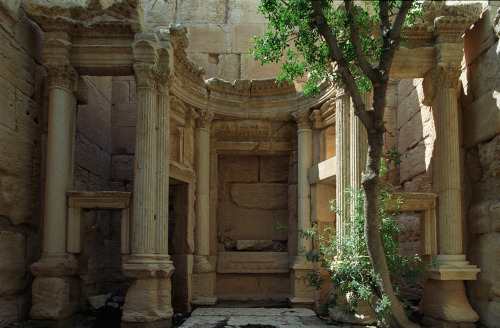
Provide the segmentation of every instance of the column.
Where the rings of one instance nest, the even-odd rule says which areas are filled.
[[[349,120],[350,102],[350,96],[345,88],[339,87],[337,88],[336,101],[336,120],[335,124],[336,130],[336,161],[337,165],[336,184],[336,203],[339,211],[336,215],[336,230],[339,237],[345,236],[344,226],[349,215],[349,208],[347,205],[347,200],[343,191],[349,186],[350,180],[350,166],[349,151],[350,147],[349,136],[350,138],[349,131],[350,124]]]
[[[311,226],[311,187],[308,180],[308,170],[312,165],[312,139],[311,122],[309,118],[309,109],[303,109],[293,113],[292,116],[297,123],[298,127],[298,179],[297,192],[298,196],[297,207],[297,227],[301,230],[308,230]],[[312,240],[298,237],[298,244],[299,256],[295,257],[291,262],[291,296],[288,301],[293,306],[311,306],[314,301],[314,290],[305,286],[304,282],[299,282],[296,280],[313,269],[313,264],[305,262],[304,256],[300,255],[300,252],[312,250]]]
[[[462,212],[460,160],[459,125],[457,94],[457,90],[461,68],[453,66],[438,66],[426,77],[431,79],[433,88],[436,92],[432,102],[436,131],[434,166],[434,183],[438,198],[438,267],[431,269],[430,280],[426,283],[422,297],[421,310],[426,316],[427,324],[435,326],[457,327],[460,322],[476,322],[479,318],[469,304],[465,292],[464,280],[475,280],[478,269],[475,265],[470,265],[462,251]],[[448,322],[456,323],[454,326]]]
[[[66,252],[67,223],[67,200],[66,192],[71,190],[73,186],[74,148],[76,117],[76,93],[79,81],[78,75],[74,68],[67,62],[47,62],[46,66],[49,83],[49,96],[46,174],[44,209],[43,240],[43,251],[41,259],[30,267],[35,279],[32,286],[33,299],[30,317],[36,319],[46,319],[59,320],[69,317],[79,309],[78,294],[78,282],[76,276],[79,267],[73,255]]]
[[[366,129],[358,117],[354,113],[354,106],[350,106],[350,138],[349,142],[350,150],[350,159],[351,163],[350,168],[350,181],[349,185],[356,191],[362,188],[361,181],[361,174],[366,165],[368,147],[367,138],[367,133]],[[372,99],[371,93],[362,93],[362,99],[366,109],[370,108]],[[354,206],[351,206],[350,210],[354,211]]]
[[[195,138],[195,156],[196,190],[195,213],[196,217],[195,234],[195,251],[193,271],[193,299],[192,304],[197,306],[206,305],[214,305],[218,299],[215,296],[215,268],[216,260],[215,256],[210,256],[210,135],[211,137],[210,126],[215,115],[209,110],[200,110],[196,121]]]
[[[168,76],[154,65],[147,62],[139,62],[134,65],[134,69],[137,91],[136,146],[134,165],[134,186],[133,215],[131,223],[131,255],[123,266],[123,272],[125,276],[134,278],[126,296],[122,318],[122,327],[157,327],[169,325],[173,314],[171,303],[171,284],[170,277],[173,272],[173,265],[168,254],[168,218],[169,158],[169,123]]]

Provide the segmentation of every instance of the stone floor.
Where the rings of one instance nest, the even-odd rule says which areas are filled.
[[[295,308],[294,309],[276,308],[199,308],[192,312],[191,316],[179,327],[182,328],[281,328],[289,328],[310,327],[318,328],[327,326],[327,324],[320,320],[312,310]]]

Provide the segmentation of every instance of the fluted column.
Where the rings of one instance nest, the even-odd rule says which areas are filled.
[[[195,209],[196,217],[195,240],[195,255],[209,255],[209,239],[210,221],[209,222],[210,207],[209,197],[210,181],[210,125],[215,115],[210,110],[203,110],[199,112],[199,116],[196,121],[195,140],[195,149],[196,195]]]
[[[349,151],[350,147],[349,136],[350,138],[349,131],[350,126],[349,122],[350,102],[350,96],[344,88],[338,88],[336,98],[336,120],[335,124],[336,130],[336,161],[337,165],[336,184],[336,202],[338,210],[336,214],[336,226],[337,234],[341,237],[345,235],[344,226],[349,215],[349,210],[346,197],[343,191],[349,186],[350,180],[350,164]]]
[[[158,110],[157,114],[158,130],[157,151],[158,155],[157,164],[157,178],[158,182],[157,207],[157,218],[156,241],[157,245],[156,254],[168,254],[168,249],[169,199],[169,174],[170,152],[170,115],[169,82],[168,72],[158,72],[156,76],[156,85],[158,93]]]
[[[450,327],[458,327],[458,322],[476,322],[479,318],[468,302],[463,280],[475,280],[479,269],[474,265],[470,265],[463,254],[462,239],[462,212],[460,160],[459,126],[457,90],[461,68],[449,65],[451,66],[439,66],[429,73],[435,94],[432,104],[436,130],[436,135],[434,163],[434,183],[438,198],[438,246],[437,267],[431,268],[430,277],[424,288],[420,309],[426,316],[424,320],[424,325],[437,326],[443,320],[447,322],[456,322],[455,326],[446,324]]]
[[[303,230],[308,230],[311,226],[311,207],[310,203],[311,199],[311,188],[308,179],[308,168],[312,166],[312,138],[311,123],[309,117],[309,111],[305,109],[292,114],[298,125],[298,184],[297,188],[298,198],[297,206],[298,220],[298,229]],[[298,243],[298,249],[308,251],[312,249],[312,243],[310,239],[299,238]]]
[[[79,76],[73,67],[68,62],[48,62],[46,66],[49,83],[49,96],[46,174],[44,209],[43,238],[43,249],[42,258],[30,267],[35,278],[32,288],[33,293],[32,306],[30,313],[31,318],[59,320],[69,316],[78,310],[79,305],[75,289],[71,288],[70,284],[79,284],[74,276],[78,270],[78,265],[73,255],[66,252],[67,227],[67,200],[66,192],[71,190],[73,186],[74,149],[76,117],[76,93],[79,81]]]
[[[366,165],[368,145],[367,138],[367,131],[358,117],[354,113],[354,106],[350,106],[350,141],[350,159],[351,163],[350,168],[350,185],[355,191],[361,189],[361,174]],[[372,98],[370,93],[363,93],[362,98],[366,109],[370,108]],[[350,210],[353,211],[355,207],[351,206]]]
[[[169,183],[169,119],[168,74],[149,62],[139,62],[134,65],[137,94],[136,140],[134,166],[134,194],[131,236],[131,253],[123,267],[124,276],[134,278],[126,296],[122,318],[122,327],[135,327],[139,323],[144,327],[169,326],[173,313],[171,302],[171,283],[170,278],[174,268],[168,253],[168,205]]]

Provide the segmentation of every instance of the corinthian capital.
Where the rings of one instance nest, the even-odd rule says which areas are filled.
[[[459,80],[461,73],[461,68],[451,65],[447,66],[439,66],[433,69],[431,73],[431,77],[433,86],[436,89],[453,88],[457,88]]]
[[[309,116],[309,110],[307,109],[302,109],[291,114],[294,120],[297,122],[299,131],[300,130],[305,129],[311,129],[311,122]]]
[[[198,117],[196,120],[196,128],[202,128],[209,129],[211,123],[214,118],[214,115],[212,111],[208,110],[200,110],[198,113]]]
[[[72,92],[76,92],[78,88],[79,75],[75,69],[68,63],[58,63],[48,62],[45,66],[47,71],[49,83],[49,87],[59,87],[71,90]]]
[[[134,75],[137,88],[155,88],[157,75],[155,66],[148,63],[140,62],[134,64]]]
[[[156,87],[159,93],[166,94],[170,93],[169,92],[170,85],[171,79],[170,71],[164,71],[158,70],[156,73],[155,77]]]

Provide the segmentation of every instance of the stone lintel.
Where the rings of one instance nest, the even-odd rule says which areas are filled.
[[[424,211],[436,207],[436,203],[437,195],[432,193],[391,193],[392,197],[388,204],[388,210],[395,210],[397,206],[396,201],[400,197],[403,201],[399,209],[401,211]]]
[[[309,184],[323,183],[324,184],[335,184],[336,180],[336,156],[329,159],[319,163],[309,168],[308,169],[308,176]]]
[[[122,209],[130,206],[130,200],[133,194],[129,192],[109,191],[67,191],[68,199],[68,207],[79,207],[89,209]]]

